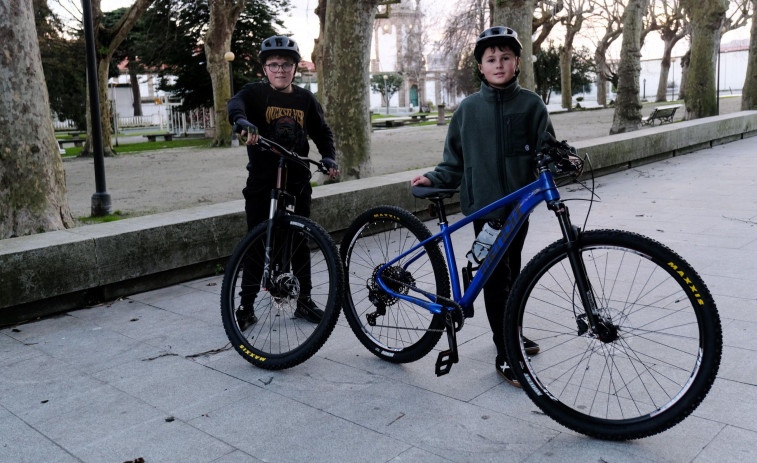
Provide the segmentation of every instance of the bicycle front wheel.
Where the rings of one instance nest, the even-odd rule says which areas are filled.
[[[269,275],[264,279],[263,274],[268,221],[261,223],[248,233],[235,250],[226,267],[221,294],[221,311],[225,331],[234,348],[248,361],[259,367],[274,370],[292,367],[310,358],[326,341],[335,327],[341,305],[341,293],[343,281],[343,271],[336,246],[326,231],[309,219],[298,216],[285,216],[275,220],[272,233],[272,247],[269,257]],[[313,309],[323,310],[323,317],[313,316]]]
[[[396,363],[405,363],[421,359],[436,345],[444,329],[444,321],[441,315],[434,315],[422,307],[386,293],[378,285],[375,279],[378,270],[388,262],[431,236],[427,227],[411,213],[401,208],[390,206],[380,206],[364,212],[350,225],[342,241],[341,248],[346,273],[344,304],[345,316],[357,337],[368,350],[382,359]],[[429,243],[418,251],[402,259],[382,273],[385,282],[394,292],[424,299],[419,290],[449,298],[450,291],[449,277],[443,255],[436,243]]]
[[[663,245],[649,238],[623,231],[600,230],[582,233],[578,242],[579,255],[596,304],[597,325],[590,327],[579,296],[565,243],[559,240],[542,251],[526,266],[515,284],[506,309],[505,331],[510,364],[527,394],[546,414],[565,426],[578,432],[603,439],[622,440],[650,436],[672,427],[691,413],[704,398],[713,383],[719,366],[722,348],[721,326],[714,301],[700,277],[681,257]],[[527,357],[521,338],[526,337],[541,344],[539,356]]]

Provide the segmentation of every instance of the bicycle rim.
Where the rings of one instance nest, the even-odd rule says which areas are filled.
[[[335,326],[341,302],[342,270],[336,247],[325,231],[313,222],[305,218],[292,216],[280,219],[274,227],[271,256],[271,276],[269,286],[261,287],[261,280],[268,223],[260,224],[247,235],[233,255],[227,266],[222,289],[221,309],[226,331],[235,348],[245,359],[258,366],[269,369],[288,368],[307,360],[322,346]],[[309,321],[297,312],[299,298],[308,294],[316,307],[325,312],[320,322]],[[241,306],[253,307],[257,322],[242,331],[237,311]]]
[[[345,285],[345,315],[358,339],[372,352],[383,359],[398,363],[414,361],[426,355],[438,341],[444,327],[441,316],[436,316],[420,306],[396,297],[390,297],[379,288],[375,280],[376,271],[387,262],[408,250],[430,235],[428,229],[410,213],[395,207],[381,207],[366,212],[353,222],[342,243],[346,270]],[[436,244],[430,244],[425,248],[399,261],[383,273],[386,283],[396,292],[424,299],[413,287],[430,293],[449,297],[449,282],[443,257]],[[378,312],[377,305],[384,305],[384,313],[376,316],[374,326],[369,323],[370,316]]]
[[[605,439],[631,439],[655,434],[675,425],[693,411],[709,390],[717,372],[722,346],[721,328],[714,303],[704,283],[683,259],[653,240],[626,232],[604,231],[585,233],[581,239],[580,252],[598,306],[597,311],[604,323],[595,330],[587,326],[564,245],[557,242],[535,257],[523,272],[523,279],[517,283],[508,310],[510,361],[530,397],[551,417],[576,431]],[[535,341],[542,347],[539,355],[528,358],[520,341],[520,335]]]

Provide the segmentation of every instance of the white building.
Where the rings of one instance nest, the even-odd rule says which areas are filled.
[[[719,63],[716,63],[716,81],[721,96],[732,94],[740,94],[745,81],[749,46],[749,38],[726,43],[721,45],[719,56]],[[642,99],[653,100],[656,95],[660,72],[660,59],[653,60],[642,60],[642,65],[639,82]],[[668,100],[678,99],[682,75],[681,56],[671,57],[671,65],[668,78],[667,89]]]
[[[399,4],[390,5],[388,18],[379,18],[374,22],[373,37],[371,47],[370,73],[400,73],[403,77],[403,84],[398,93],[392,96],[389,103],[391,113],[417,111],[421,105],[425,107],[430,103],[434,106],[441,104],[454,105],[462,98],[451,90],[449,75],[450,64],[443,55],[435,54],[424,56],[424,45],[423,16],[419,0],[404,0]],[[380,93],[371,92],[370,105],[374,112],[385,111],[386,103]]]

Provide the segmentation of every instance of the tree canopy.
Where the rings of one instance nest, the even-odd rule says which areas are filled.
[[[85,52],[84,41],[80,34],[73,33],[74,38],[66,38],[70,33],[66,28],[61,19],[50,9],[46,0],[34,0],[33,4],[35,16],[35,21],[44,75],[49,96],[51,110],[61,120],[69,120],[73,121],[77,129],[84,130],[86,126],[85,92],[86,88],[86,68],[81,65]]]
[[[371,78],[370,84],[373,91],[381,94],[385,99],[387,107],[389,106],[389,101],[394,94],[401,88],[403,81],[403,77],[396,73],[374,73]]]
[[[140,61],[144,66],[154,69],[161,77],[160,89],[171,93],[183,99],[183,109],[213,106],[213,94],[210,75],[207,71],[203,37],[208,27],[210,16],[208,2],[203,0],[156,0],[153,6],[143,16],[135,33],[139,35],[139,40],[133,40]],[[280,34],[284,25],[279,16],[289,10],[289,0],[251,0],[246,3],[232,36],[231,51],[237,56],[233,62],[234,84],[235,91],[246,83],[260,79],[264,74],[257,55],[262,40],[272,35]],[[175,79],[169,80],[172,75]]]
[[[540,49],[536,56],[534,68],[536,87],[536,93],[541,96],[545,104],[549,104],[552,92],[560,94],[561,90],[560,56],[561,48],[550,42],[546,49]],[[573,51],[571,59],[571,93],[583,93],[589,91],[595,73],[595,69],[589,49],[583,47]]]

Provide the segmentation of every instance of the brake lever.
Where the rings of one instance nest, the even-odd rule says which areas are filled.
[[[329,170],[322,162],[318,162],[317,170],[321,173],[325,175],[329,175]]]

